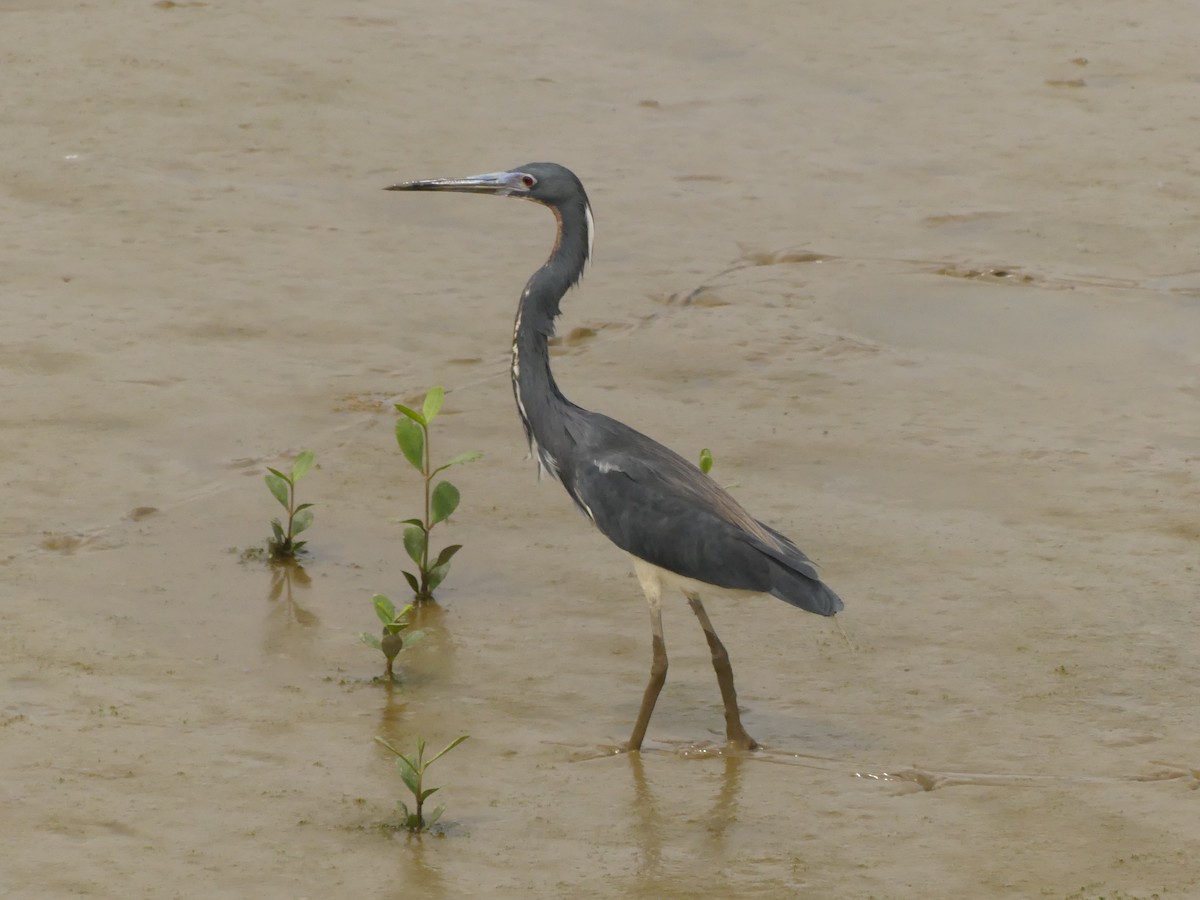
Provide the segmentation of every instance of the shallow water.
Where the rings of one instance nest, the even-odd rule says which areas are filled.
[[[1200,269],[1196,262],[1195,24],[1172,4],[908,4],[902,17],[874,0],[831,7],[670,4],[448,6],[416,15],[375,0],[338,6],[268,2],[246,11],[204,4],[4,4],[5,190],[0,452],[4,473],[0,820],[9,839],[0,874],[10,897],[570,896],[575,897],[1081,897],[1195,893],[1198,520]],[[745,724],[766,749],[748,757],[720,753],[721,707],[702,634],[682,601],[665,609],[671,670],[641,758],[612,754],[633,723],[649,663],[648,617],[626,559],[589,528],[553,482],[536,485],[508,387],[506,350],[518,291],[552,239],[550,216],[528,204],[380,192],[396,179],[473,174],[541,157],[571,165],[588,184],[599,227],[595,268],[567,302],[555,367],[565,393],[692,454],[711,446],[719,480],[813,555],[848,606],[835,625],[766,598],[707,604],[734,661]],[[434,381],[449,391],[435,452],[483,449],[487,459],[456,472],[464,503],[443,538],[465,544],[398,687],[373,682],[383,660],[359,644],[376,590],[403,596],[397,515],[412,515],[419,495],[392,438],[391,400],[413,401]],[[303,573],[239,561],[276,513],[260,475],[308,446],[318,455],[302,494],[319,505]],[[409,839],[384,829],[404,788],[374,736],[442,745],[461,732],[472,738],[430,771],[447,807],[445,836]]]

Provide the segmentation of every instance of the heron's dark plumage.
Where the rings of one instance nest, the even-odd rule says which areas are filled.
[[[839,598],[821,582],[811,561],[791,541],[754,519],[736,500],[696,466],[654,440],[611,418],[581,410],[588,418],[572,457],[587,461],[563,471],[563,485],[604,534],[620,548],[665,570],[722,588],[769,593],[797,607],[823,615],[831,615],[844,608]]]

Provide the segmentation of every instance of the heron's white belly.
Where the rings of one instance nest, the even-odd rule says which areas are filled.
[[[677,589],[686,595],[694,594],[703,598],[713,596],[746,597],[758,595],[762,592],[724,588],[674,573],[631,555],[634,569],[648,601],[652,607],[660,607],[662,594],[665,589]]]

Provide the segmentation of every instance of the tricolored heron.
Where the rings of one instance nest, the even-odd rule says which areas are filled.
[[[741,724],[730,660],[704,609],[699,594],[706,591],[768,593],[802,609],[829,617],[844,608],[841,599],[821,581],[810,559],[786,537],[753,517],[708,475],[676,453],[619,421],[579,407],[565,398],[551,373],[548,345],[563,295],[578,282],[591,255],[594,223],[585,190],[575,173],[555,163],[531,163],[510,171],[461,178],[414,181],[393,185],[386,190],[469,192],[515,197],[541,203],[555,214],[559,229],[549,260],[531,276],[521,296],[515,321],[511,369],[514,397],[532,453],[540,468],[559,480],[580,510],[616,545],[629,554],[650,608],[653,635],[651,673],[627,749],[639,751],[668,668],[661,616],[663,588],[680,587],[705,632],[724,705],[727,737],[732,747],[749,750],[758,746]]]

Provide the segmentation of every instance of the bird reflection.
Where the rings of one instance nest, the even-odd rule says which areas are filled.
[[[641,849],[641,860],[638,867],[639,880],[655,880],[662,872],[662,817],[655,797],[647,781],[641,754],[627,754],[633,779],[635,820],[633,824],[637,844]]]
[[[675,889],[683,887],[678,869],[667,866],[664,860],[664,835],[670,835],[672,823],[693,818],[674,808],[664,814],[649,780],[640,754],[628,754],[633,784],[633,838],[642,852],[636,875],[646,896],[660,896],[669,886]],[[722,771],[716,793],[706,811],[700,818],[708,831],[710,847],[705,855],[719,866],[726,852],[725,840],[728,828],[738,820],[740,795],[742,787],[743,771],[748,759],[740,754],[721,754]],[[693,872],[689,874],[707,879],[712,873]]]

